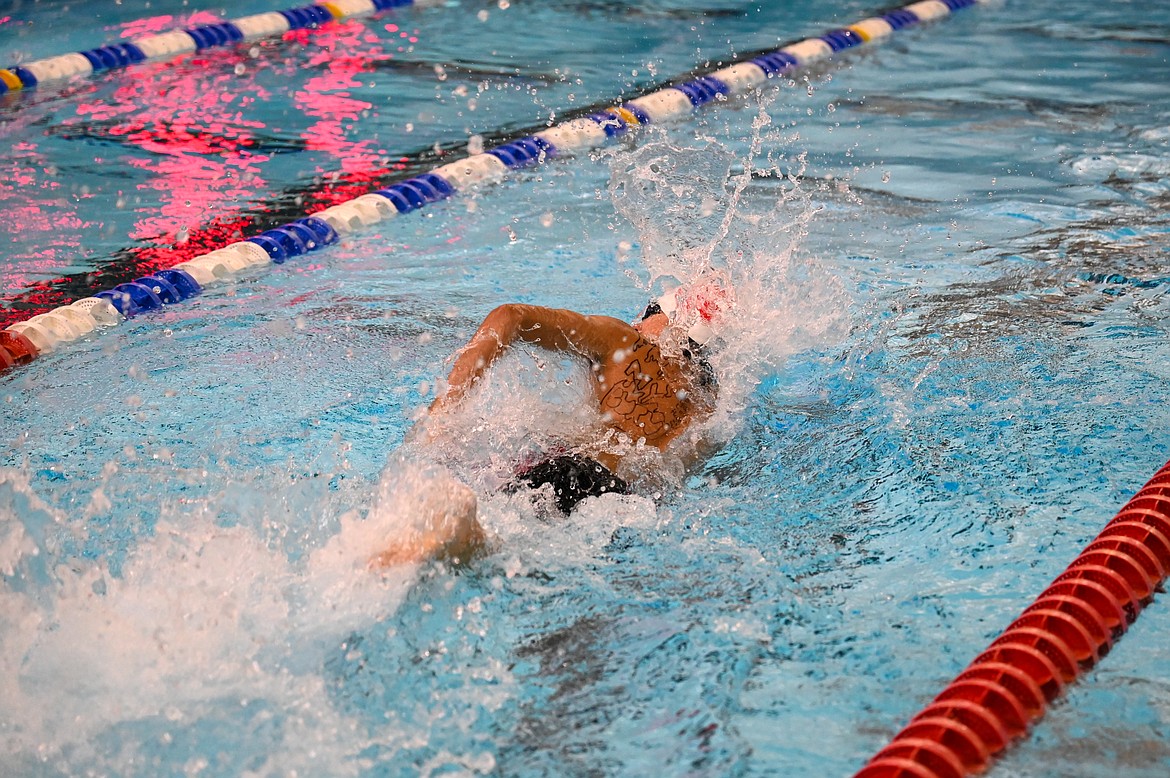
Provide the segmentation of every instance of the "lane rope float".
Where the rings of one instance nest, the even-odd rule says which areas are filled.
[[[447,198],[460,191],[500,181],[512,170],[543,164],[552,159],[585,152],[642,125],[669,121],[686,115],[703,106],[752,91],[767,82],[848,49],[884,39],[896,31],[945,17],[954,11],[991,0],[924,0],[812,37],[641,96],[590,115],[558,123],[545,130],[497,146],[333,206],[138,279],[10,325],[0,349],[9,352],[0,369],[26,363],[96,329],[197,296],[206,287],[262,265],[278,264],[337,242],[341,237]]]
[[[331,21],[371,16],[393,8],[434,5],[440,0],[329,0],[324,2],[226,20],[222,22],[179,28],[164,33],[137,37],[126,41],[37,60],[0,70],[0,93],[31,90],[39,86],[72,78],[124,69],[143,62],[169,59],[186,54],[281,36],[288,31],[314,28]]]
[[[1070,682],[1099,661],[1151,600],[1170,572],[1170,465],[1168,461],[1019,617],[857,773],[854,778],[963,778],[983,771],[995,757],[1026,732]]]

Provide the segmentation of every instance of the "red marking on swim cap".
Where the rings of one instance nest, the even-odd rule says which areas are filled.
[[[716,317],[730,308],[730,296],[725,288],[714,282],[709,282],[692,287],[687,292],[686,307],[691,310],[696,311],[704,322],[711,323]]]

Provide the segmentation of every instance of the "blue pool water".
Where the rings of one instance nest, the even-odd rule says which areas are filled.
[[[383,224],[333,247],[76,342],[0,379],[0,772],[7,775],[704,775],[850,775],[1017,615],[1166,459],[1170,165],[1170,10],[1157,6],[1066,1],[981,6],[859,52],[794,83]],[[0,105],[0,242],[5,306],[29,305],[31,290],[75,290],[140,249],[171,250],[212,221],[289,210],[339,174],[435,164],[434,154],[536,127],[578,106],[614,101],[733,52],[768,48],[873,14],[867,3],[447,3],[19,96]],[[493,550],[461,571],[433,565],[372,575],[362,563],[384,538],[411,520],[417,464],[395,454],[455,351],[492,306],[514,299],[632,318],[655,275],[709,256],[735,277],[746,313],[714,361],[724,390],[712,433],[725,444],[704,467],[645,481],[636,496],[595,499],[561,522],[489,489],[520,449],[579,415],[580,374],[536,354],[511,357],[432,453],[478,487]],[[1163,776],[1170,759],[1170,616],[1160,595],[1115,649],[988,773],[992,776]],[[11,61],[55,55],[184,21],[184,2],[112,2],[23,4],[0,17],[0,48]],[[244,2],[225,16],[270,10],[269,3]]]

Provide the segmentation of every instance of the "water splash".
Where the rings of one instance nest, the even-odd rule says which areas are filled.
[[[846,334],[849,298],[845,283],[801,249],[819,209],[814,200],[815,190],[802,176],[806,163],[796,135],[774,128],[765,103],[754,118],[750,140],[741,156],[732,150],[733,139],[723,142],[711,137],[681,143],[658,131],[651,131],[646,142],[630,152],[616,152],[611,161],[610,193],[616,207],[637,230],[644,272],[634,278],[653,297],[669,286],[699,283],[715,274],[731,287],[736,303],[720,332],[720,340],[709,357],[720,380],[719,410],[701,432],[708,435],[717,430],[722,441],[734,434],[749,396],[763,376],[782,368],[785,359],[799,351],[833,342]]]
[[[335,707],[319,667],[352,629],[384,618],[396,609],[413,577],[410,567],[377,575],[367,571],[371,538],[400,523],[400,517],[376,516],[370,522],[343,515],[339,534],[295,563],[251,527],[223,527],[209,511],[162,504],[154,533],[133,544],[117,576],[105,564],[61,555],[58,536],[82,529],[76,519],[36,498],[26,473],[0,470],[0,683],[0,763],[23,773],[40,763],[73,775],[85,769],[128,775],[197,768],[210,752],[197,741],[231,732],[241,740],[224,769],[237,774],[266,774],[319,767],[319,774],[341,775],[360,772],[357,756],[377,738]]]
[[[387,475],[401,488],[423,495],[430,477],[409,469],[407,461],[438,463],[475,489],[481,501],[507,487],[519,470],[554,451],[574,450],[593,455],[602,448],[623,456],[621,472],[638,494],[658,500],[681,487],[691,452],[705,441],[723,443],[735,436],[756,386],[794,353],[833,342],[844,335],[850,301],[844,283],[801,249],[818,210],[811,187],[802,177],[805,161],[797,137],[774,127],[764,106],[753,120],[750,138],[676,140],[663,130],[651,131],[638,147],[608,151],[611,172],[608,190],[615,207],[636,231],[640,268],[627,273],[652,298],[671,286],[693,284],[717,274],[736,301],[709,356],[721,384],[716,413],[704,424],[696,425],[664,454],[651,447],[615,440],[596,410],[589,371],[572,358],[523,347],[513,348],[487,371],[472,394],[457,409],[425,422],[416,448],[388,468],[411,476]],[[622,240],[623,252],[635,246]]]

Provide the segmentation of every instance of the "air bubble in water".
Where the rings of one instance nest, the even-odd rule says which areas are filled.
[[[485,9],[478,11],[477,17],[480,22],[486,22],[489,17],[489,12]]]
[[[234,73],[238,76],[244,75],[247,69],[245,65],[241,62],[236,64],[234,68]]]
[[[467,150],[469,155],[475,155],[482,154],[484,149],[484,138],[480,135],[473,135],[468,139]]]

